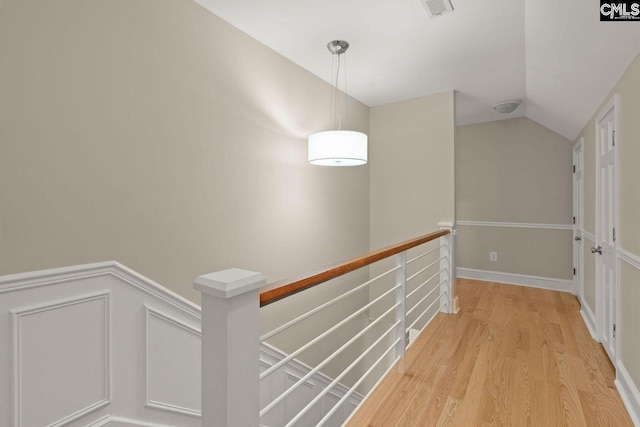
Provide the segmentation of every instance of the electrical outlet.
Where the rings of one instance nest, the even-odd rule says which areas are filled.
[[[490,253],[490,261],[495,262],[497,262],[498,258],[498,256],[497,252],[493,251],[491,252]]]

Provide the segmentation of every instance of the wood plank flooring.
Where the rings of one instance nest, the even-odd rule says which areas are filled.
[[[516,426],[597,426],[634,427],[614,385],[615,373],[601,345],[592,340],[579,313],[579,303],[575,297],[567,293],[463,279],[458,279],[457,289],[461,310],[457,315],[438,314],[407,352],[404,376],[392,372],[349,422],[347,426]]]

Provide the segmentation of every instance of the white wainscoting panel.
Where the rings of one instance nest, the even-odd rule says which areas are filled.
[[[201,416],[201,335],[200,331],[177,319],[146,306],[146,349],[147,395],[146,406],[189,415]]]
[[[107,418],[114,425],[135,425],[200,427],[200,418],[187,412],[200,408],[193,401],[200,398],[200,368],[199,337],[194,334],[200,323],[199,307],[114,261],[102,263],[5,276],[0,276],[0,329],[8,332],[0,335],[0,427],[54,426],[85,427]],[[150,359],[151,387],[147,397],[146,374],[147,367],[145,305],[156,310],[157,316],[151,316],[149,342],[156,350]],[[184,412],[163,410],[148,405],[148,396],[161,407],[184,408]],[[175,360],[186,347],[195,352],[197,360],[190,354],[184,354],[184,360]],[[184,366],[190,366],[197,376],[185,370]]]
[[[8,332],[0,335],[0,427],[49,427],[53,426],[90,427],[200,427],[201,370],[200,307],[116,262],[105,262],[0,277],[0,329]],[[261,384],[261,402],[267,402],[284,391],[286,384],[309,373],[311,368],[293,359]],[[274,427],[284,425],[285,407],[299,406],[301,397],[295,391],[286,401],[261,421],[264,426]],[[354,392],[326,425],[339,427],[363,397]],[[333,381],[322,374],[314,374],[300,390],[303,394],[310,390],[316,395]],[[259,354],[262,370],[287,356],[270,346],[262,346]],[[333,406],[348,390],[338,383],[318,404],[318,412]]]
[[[492,282],[510,284],[567,292],[574,294],[576,293],[574,280],[560,279],[500,272],[457,267],[456,272],[458,277]]]
[[[302,385],[297,388],[296,393],[287,398],[284,403],[285,409],[285,420],[290,420],[301,410],[321,391],[321,387],[313,381],[306,380]],[[315,405],[309,409],[307,413],[300,419],[299,424],[307,426],[315,426],[321,418],[321,413],[322,407],[320,403]],[[289,370],[285,370],[286,388],[291,387],[301,379],[303,375],[296,375]]]
[[[59,426],[108,404],[110,400],[110,329],[109,292],[97,295],[83,296],[70,300],[28,308],[19,308],[12,311],[14,339],[13,372],[14,377],[13,416],[15,426]]]

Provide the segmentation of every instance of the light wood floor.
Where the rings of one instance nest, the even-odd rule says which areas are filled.
[[[579,313],[579,303],[575,297],[566,293],[515,286],[459,279],[457,288],[461,309],[457,315],[438,314],[409,350],[406,359],[406,375],[391,373],[357,413],[347,426],[479,426],[483,425],[551,427],[558,426],[633,426],[613,383],[615,376],[613,369],[601,346],[592,340]]]

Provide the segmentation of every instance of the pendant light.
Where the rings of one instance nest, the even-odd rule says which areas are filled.
[[[340,110],[339,74],[342,56],[350,45],[344,40],[333,40],[326,45],[333,56],[332,67],[332,75],[335,67],[335,81],[332,80],[330,114],[330,119],[337,130],[333,130],[317,132],[308,137],[308,160],[310,164],[325,166],[354,166],[367,164],[367,135],[360,132],[341,129],[343,110],[346,118],[348,110],[348,97],[346,85],[346,66],[345,73],[344,108]]]

